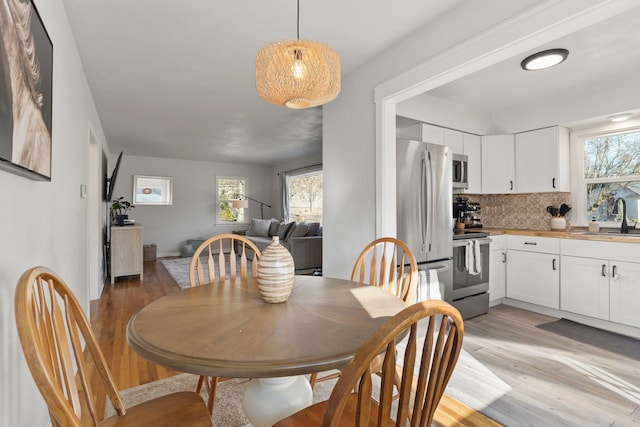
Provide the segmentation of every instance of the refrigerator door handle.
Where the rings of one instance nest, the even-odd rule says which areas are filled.
[[[423,153],[421,161],[420,194],[419,195],[419,218],[421,230],[421,253],[427,253],[428,251],[427,244],[428,232],[425,213],[426,211],[428,200],[425,200],[425,195],[426,189],[428,185],[426,165],[426,153]]]
[[[429,211],[427,212],[427,216],[429,221],[427,230],[428,246],[428,252],[431,252],[433,240],[434,218],[435,207],[434,184],[435,180],[433,163],[431,156],[431,152],[428,152],[429,165],[429,174],[430,178],[429,182],[428,195]]]

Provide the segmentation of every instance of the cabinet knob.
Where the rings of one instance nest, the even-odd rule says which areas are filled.
[[[617,275],[617,267],[615,264],[612,268],[612,279],[615,279]]]
[[[604,264],[602,264],[601,275],[604,277],[606,277],[606,265]]]
[[[511,180],[509,181],[510,185],[510,189],[512,192],[513,188],[513,181]]]
[[[554,258],[552,261],[552,268],[554,271],[557,270],[556,261],[558,261]]]
[[[555,190],[556,186],[556,178],[553,178],[552,181],[552,188],[554,188]]]

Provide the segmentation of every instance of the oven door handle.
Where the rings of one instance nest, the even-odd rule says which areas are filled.
[[[472,239],[458,239],[453,241],[453,247],[459,247],[466,246],[467,242],[471,240],[476,240],[480,245],[489,244],[490,244],[491,240],[491,239],[487,237],[488,238]]]

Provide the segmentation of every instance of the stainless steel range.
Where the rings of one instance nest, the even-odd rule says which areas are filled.
[[[490,240],[487,233],[464,229],[454,231],[453,240],[453,278],[450,290],[445,290],[445,294],[450,296],[452,304],[459,310],[464,318],[469,318],[489,312],[489,272]]]

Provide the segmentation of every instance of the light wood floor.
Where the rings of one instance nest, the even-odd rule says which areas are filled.
[[[491,308],[490,314],[465,321],[466,332],[463,353],[447,390],[448,394],[506,426],[626,426],[640,424],[640,342],[557,319],[506,306]],[[137,276],[118,279],[114,285],[107,284],[101,298],[91,303],[91,322],[117,384],[121,390],[178,374],[178,372],[147,362],[131,350],[126,341],[126,324],[131,316],[148,303],[179,288],[159,261],[144,262],[144,281],[139,281]],[[98,395],[98,402],[102,401],[99,389],[93,389]]]

